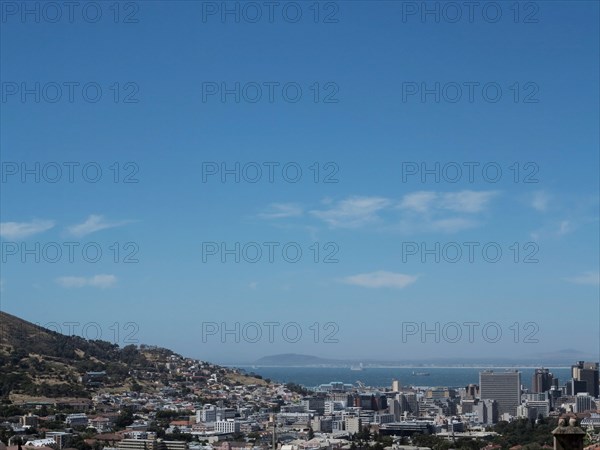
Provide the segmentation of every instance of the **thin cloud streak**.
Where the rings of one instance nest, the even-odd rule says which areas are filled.
[[[325,222],[331,227],[348,228],[357,228],[377,221],[381,218],[377,214],[391,205],[391,200],[380,197],[369,197],[353,196],[339,202],[329,209],[325,210],[314,210],[310,211],[311,215]]]
[[[117,281],[117,277],[113,275],[103,274],[99,274],[89,277],[65,276],[56,278],[56,283],[65,288],[76,288],[91,287],[103,289],[113,287]]]
[[[24,239],[29,237],[46,231],[53,228],[55,226],[55,222],[51,220],[34,220],[30,222],[6,222],[0,223],[0,237],[8,239]]]
[[[263,219],[278,219],[294,217],[298,217],[303,215],[303,209],[299,205],[288,203],[274,203],[269,206],[269,211],[261,213],[257,216]]]
[[[68,227],[67,229],[70,234],[76,237],[82,237],[101,230],[123,226],[131,222],[132,221],[127,221],[109,222],[101,215],[91,215],[82,223]]]
[[[341,281],[342,283],[366,288],[384,288],[403,289],[417,281],[418,276],[386,271],[376,271],[369,273],[363,273],[345,277]]]
[[[580,275],[572,277],[566,278],[564,279],[571,283],[582,285],[592,285],[596,286],[600,285],[600,271],[587,271]]]

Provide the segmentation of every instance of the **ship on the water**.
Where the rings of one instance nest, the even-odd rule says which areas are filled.
[[[350,370],[355,371],[360,371],[364,370],[364,367],[362,363],[358,364],[360,365],[352,365],[350,368]]]
[[[413,371],[412,374],[414,376],[428,376],[431,374],[428,372],[417,372]]]

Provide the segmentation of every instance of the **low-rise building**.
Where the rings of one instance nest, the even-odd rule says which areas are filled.
[[[228,433],[226,434],[239,433],[240,431],[240,423],[233,419],[229,419],[225,420],[215,421],[215,431],[219,433]]]

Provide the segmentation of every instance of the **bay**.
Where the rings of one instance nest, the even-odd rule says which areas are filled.
[[[373,368],[369,367],[359,371],[341,367],[285,367],[263,366],[238,366],[249,373],[251,372],[281,383],[295,383],[307,387],[314,387],[334,381],[356,385],[357,380],[371,387],[390,387],[393,379],[399,380],[402,386],[427,386],[431,387],[444,386],[456,388],[479,383],[479,373],[484,370],[493,370],[499,372],[508,369],[500,367],[495,368],[491,367],[480,368],[474,367],[407,367],[395,368],[383,367]],[[521,384],[530,390],[533,375],[535,368],[522,368],[512,367],[508,370],[519,370],[521,374]],[[559,379],[559,386],[563,386],[570,377],[570,368],[563,367],[559,368],[549,368],[554,377]],[[429,375],[415,375],[413,373],[428,373]]]

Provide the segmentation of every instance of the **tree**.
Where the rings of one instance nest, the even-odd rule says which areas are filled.
[[[508,447],[519,444],[524,446],[533,445],[543,446],[544,444],[551,445],[553,440],[551,432],[557,425],[557,419],[546,419],[542,422],[534,423],[527,419],[520,419],[509,423],[505,422],[500,422],[494,426],[494,430],[500,434],[494,438],[492,442]]]
[[[6,444],[8,444],[8,440],[11,439],[9,438],[15,434],[12,430],[13,429],[7,430],[6,428],[2,427],[0,429],[0,442],[2,442]]]
[[[442,438],[431,435],[417,434],[412,437],[413,445],[432,448],[430,449],[434,450],[448,450],[453,447],[449,442]]]
[[[371,438],[371,434],[368,426],[365,426],[361,431],[358,436],[359,440],[361,440],[365,442],[368,442]]]
[[[133,415],[133,411],[129,408],[126,407],[121,411],[119,415],[116,419],[115,422],[115,426],[118,428],[124,428],[127,426],[132,424],[134,420]]]
[[[485,443],[479,440],[475,440],[467,438],[459,438],[456,442],[456,447],[460,449],[469,450],[478,450],[486,445],[485,444]]]
[[[77,434],[75,434],[71,440],[70,445],[70,447],[80,450],[92,450],[92,447],[86,443],[83,437]]]
[[[247,435],[249,439],[251,439],[255,441],[260,438],[260,433],[256,432],[251,432]]]
[[[289,382],[284,386],[290,391],[304,396],[308,395],[312,392],[311,391],[298,384]]]

